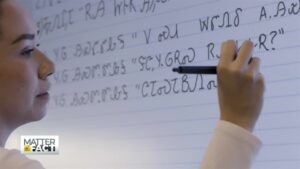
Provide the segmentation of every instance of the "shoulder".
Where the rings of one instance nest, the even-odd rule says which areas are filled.
[[[19,152],[21,151],[15,150],[9,150],[2,148],[0,148],[0,160],[1,168],[18,169],[44,169],[44,168],[41,164],[41,163],[35,160],[32,160],[28,158],[24,155]]]

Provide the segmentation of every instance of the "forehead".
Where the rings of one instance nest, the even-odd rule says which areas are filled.
[[[1,22],[1,27],[2,35],[3,39],[9,40],[11,41],[22,34],[27,33],[35,33],[35,29],[36,29],[31,18],[25,10],[14,0],[4,0],[2,3],[1,8],[2,12],[2,16],[0,20]]]

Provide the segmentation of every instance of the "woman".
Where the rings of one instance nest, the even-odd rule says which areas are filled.
[[[201,169],[245,169],[250,168],[251,162],[258,151],[261,145],[258,139],[251,134],[261,110],[264,87],[264,81],[259,71],[259,59],[251,56],[253,46],[252,42],[248,41],[244,42],[238,54],[236,54],[236,43],[231,40],[223,43],[221,52],[221,56],[217,71],[218,71],[218,93],[221,113],[220,120],[216,128],[211,142],[201,165]],[[3,147],[9,135],[18,127],[26,123],[39,120],[43,118],[45,114],[46,104],[49,98],[48,91],[50,87],[47,77],[54,72],[54,66],[52,62],[35,47],[35,36],[36,28],[24,10],[19,6],[15,0],[0,0],[0,109],[0,146]],[[15,150],[7,150],[0,147],[0,169],[40,169],[44,167],[38,162],[27,158]]]
[[[48,91],[50,87],[50,85],[47,79],[54,71],[54,66],[52,62],[35,47],[35,35],[36,29],[33,23],[25,12],[15,0],[0,0],[0,73],[0,146],[3,147],[8,137],[14,129],[26,123],[39,120],[44,117],[46,109],[46,104],[49,99]],[[0,168],[6,169],[15,168],[29,169],[42,168],[42,167],[37,161],[31,161],[17,151],[11,151],[0,148]]]

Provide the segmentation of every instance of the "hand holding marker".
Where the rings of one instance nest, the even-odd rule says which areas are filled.
[[[173,70],[171,71],[176,72],[180,74],[217,74],[217,66],[179,66],[179,67],[171,69]],[[239,48],[236,53],[238,53],[240,49],[241,48]],[[251,58],[250,61],[251,63]]]

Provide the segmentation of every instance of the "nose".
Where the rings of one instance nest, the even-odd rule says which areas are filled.
[[[53,62],[46,56],[40,51],[37,49],[34,51],[36,52],[35,55],[38,56],[39,63],[38,72],[38,78],[42,80],[47,80],[47,78],[55,72],[55,66]]]

